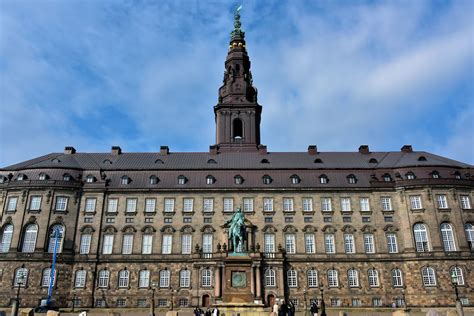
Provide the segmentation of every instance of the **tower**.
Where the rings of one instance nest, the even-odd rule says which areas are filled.
[[[251,64],[246,49],[245,39],[244,38],[245,34],[241,29],[240,14],[237,10],[234,16],[234,29],[231,33],[229,49],[225,63],[225,69],[223,83],[219,90],[219,98],[218,103],[214,108],[216,127],[216,144],[219,151],[250,151],[257,150],[260,143],[260,124],[262,107],[257,102],[257,90],[252,84],[252,75],[250,69]]]

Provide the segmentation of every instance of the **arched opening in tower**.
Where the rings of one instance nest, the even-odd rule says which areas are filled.
[[[243,124],[241,120],[242,119],[235,119],[233,122],[233,139],[242,139],[243,137]]]

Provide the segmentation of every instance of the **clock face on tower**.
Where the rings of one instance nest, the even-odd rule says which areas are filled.
[[[241,271],[232,271],[232,287],[246,287],[246,273]]]

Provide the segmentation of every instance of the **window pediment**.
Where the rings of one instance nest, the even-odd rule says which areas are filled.
[[[377,230],[373,227],[368,225],[365,225],[361,230],[362,232],[367,233],[373,233]]]
[[[296,233],[298,231],[297,228],[291,225],[288,225],[283,228],[283,232],[288,233]]]
[[[325,233],[334,233],[338,230],[337,229],[330,225],[327,225],[323,227],[322,231]]]
[[[313,233],[317,231],[317,228],[314,226],[310,225],[306,225],[303,229],[303,232],[308,233]]]
[[[263,227],[262,231],[265,233],[274,233],[278,231],[274,226],[270,225],[267,225]]]
[[[346,226],[342,227],[342,231],[345,233],[347,233],[352,234],[356,232],[356,230],[353,226],[349,225],[344,225]]]
[[[172,226],[168,225],[166,226],[165,226],[161,229],[159,230],[163,233],[169,233],[171,234],[175,232],[176,231]]]
[[[109,225],[109,226],[104,227],[102,231],[105,233],[115,233],[119,231],[113,226]]]

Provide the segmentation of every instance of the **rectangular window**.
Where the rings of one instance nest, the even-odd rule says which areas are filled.
[[[85,286],[87,271],[85,270],[77,270],[75,276],[75,287],[78,288],[84,288]]]
[[[152,252],[153,239],[153,235],[145,234],[147,235],[143,235],[142,240],[142,254],[151,254]]]
[[[294,218],[292,217],[285,217],[285,223],[293,223],[294,222]]]
[[[387,241],[388,254],[389,253],[398,253],[398,248],[396,235],[392,233],[386,235]]]
[[[392,206],[391,199],[390,197],[381,197],[382,210],[385,211],[390,211],[392,210]]]
[[[302,202],[303,204],[303,212],[312,212],[313,210],[313,202],[312,198],[303,198]]]
[[[190,198],[184,198],[183,201],[183,212],[193,212],[193,202],[194,200]]]
[[[332,234],[325,234],[325,250],[327,254],[335,254],[335,244],[334,235]]]
[[[410,196],[410,200],[411,208],[412,210],[421,209],[422,209],[422,205],[421,196],[417,195],[418,196]]]
[[[350,254],[351,254],[355,253],[355,249],[354,236],[353,234],[344,234],[344,239],[345,253]]]
[[[446,195],[438,195],[436,196],[438,208],[441,209],[447,209],[448,207],[447,199]]]
[[[96,198],[88,198],[86,199],[85,208],[85,212],[95,212],[96,208]]]
[[[189,270],[183,270],[181,271],[180,272],[180,287],[183,288],[189,288],[190,286],[190,274],[191,274]]]
[[[32,196],[30,202],[30,210],[36,211],[40,210],[41,206],[41,197],[39,196]]]
[[[116,198],[109,198],[108,201],[108,205],[107,212],[112,213],[117,213],[118,211],[118,199]]]
[[[315,252],[315,238],[314,234],[305,234],[305,250],[307,254],[314,254]]]
[[[210,198],[205,198],[203,202],[203,211],[206,212],[213,212],[214,210],[214,199]]]
[[[344,216],[343,218],[343,222],[352,222],[352,218],[349,216]]]
[[[172,198],[165,198],[164,201],[164,212],[174,212],[174,210],[175,200]]]
[[[254,210],[254,199],[252,198],[244,198],[243,201],[243,211],[246,212],[253,212]]]
[[[17,206],[18,197],[9,197],[8,200],[7,207],[7,211],[15,211]]]
[[[321,198],[321,209],[323,212],[327,212],[332,211],[331,198]]]
[[[290,254],[294,254],[296,253],[295,244],[295,235],[293,234],[286,234],[285,237],[285,248],[287,253]]]
[[[203,253],[212,253],[213,251],[213,235],[211,234],[203,234],[203,244],[202,249]]]
[[[461,208],[464,209],[471,209],[471,205],[470,198],[468,195],[460,195]]]
[[[264,234],[264,252],[267,253],[274,253],[275,251],[275,235],[271,233],[268,233]]]
[[[153,223],[153,218],[145,218],[145,223]]]
[[[344,212],[350,212],[351,210],[351,205],[350,198],[341,198],[341,211]]]
[[[304,217],[304,222],[307,223],[313,222],[313,217]]]
[[[92,235],[90,234],[85,233],[81,235],[80,246],[80,254],[89,254],[90,250],[91,241]]]
[[[224,198],[223,201],[224,208],[223,209],[224,212],[233,212],[233,199],[231,198]]]
[[[128,213],[132,213],[136,212],[137,203],[137,199],[133,198],[134,199],[127,199],[126,208],[126,212]]]
[[[139,273],[139,287],[142,288],[148,288],[150,284],[150,271],[148,270],[141,270]]]
[[[68,198],[66,197],[61,196],[57,196],[56,198],[55,209],[57,211],[66,211],[67,209]]]
[[[114,235],[104,235],[103,240],[103,246],[102,253],[105,254],[112,254],[113,248],[114,239]]]
[[[157,211],[156,210],[156,199],[150,198],[146,199],[145,200],[145,212],[149,213]]]
[[[266,212],[273,212],[273,198],[264,198],[263,201],[264,207],[263,211]]]
[[[181,253],[184,254],[191,254],[192,248],[192,235],[190,234],[183,234],[181,238]]]
[[[292,212],[294,211],[293,198],[284,198],[283,201],[283,211],[286,212]]]
[[[168,234],[164,234],[163,236],[162,245],[162,254],[171,254],[172,250],[172,235]]]
[[[373,234],[364,234],[364,245],[365,253],[375,253],[374,236]]]
[[[132,253],[133,245],[133,235],[128,234],[123,236],[122,250],[122,254],[130,254]]]
[[[273,222],[273,218],[271,217],[265,217],[264,220],[265,223],[272,223]]]
[[[363,197],[365,198],[360,198],[360,211],[363,212],[369,212],[370,210],[370,205],[369,198],[367,198]]]

